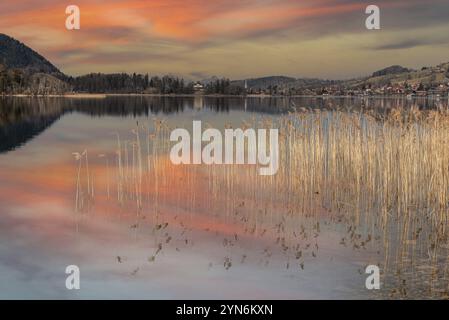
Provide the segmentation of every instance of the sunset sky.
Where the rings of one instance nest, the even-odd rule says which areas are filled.
[[[366,1],[342,0],[97,0],[1,0],[0,5],[0,31],[25,43],[43,55],[68,75],[77,75],[92,72],[135,72],[155,74],[174,74],[193,79],[202,79],[213,75],[224,76],[234,79],[273,75],[287,75],[297,77],[314,77],[339,79],[365,75],[389,65],[398,64],[408,67],[417,68],[449,61],[449,0],[388,0]],[[72,4],[79,5],[81,12],[81,30],[68,31],[65,27],[65,7]],[[381,30],[366,30],[365,25],[365,9],[368,4],[377,4],[381,10]]]

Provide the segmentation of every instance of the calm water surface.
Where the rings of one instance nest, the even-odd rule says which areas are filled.
[[[207,178],[207,172],[200,168],[192,175],[186,175],[184,169],[152,168],[161,171],[157,182],[150,179],[140,199],[133,190],[121,190],[129,194],[120,203],[116,172],[117,160],[117,134],[128,149],[122,160],[129,177],[136,178],[132,159],[136,126],[143,126],[139,134],[148,157],[148,167],[155,163],[153,144],[147,148],[146,140],[161,120],[171,127],[191,128],[192,120],[200,120],[214,127],[239,126],[244,121],[275,118],[299,108],[330,108],[338,106],[345,110],[376,109],[382,112],[396,106],[428,108],[447,106],[447,101],[388,99],[331,98],[325,99],[303,98],[286,99],[278,98],[109,97],[104,99],[18,98],[0,98],[0,298],[120,298],[239,299],[366,298],[379,296],[365,289],[364,266],[382,261],[382,248],[374,243],[362,250],[339,244],[347,226],[320,216],[319,236],[313,236],[317,220],[309,221],[307,217],[297,217],[298,226],[304,224],[307,235],[297,241],[302,250],[301,258],[285,253],[274,230],[280,221],[270,220],[273,228],[248,231],[249,227],[239,215],[242,211],[254,218],[267,219],[267,213],[234,194],[233,203],[237,204],[228,215],[227,203],[213,200]],[[74,264],[81,269],[81,289],[70,291],[65,288],[65,267]],[[89,169],[74,158],[73,153],[88,152]],[[279,210],[274,203],[269,211]]]

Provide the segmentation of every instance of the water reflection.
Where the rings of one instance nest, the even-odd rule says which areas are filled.
[[[228,113],[231,109],[264,114],[280,114],[305,108],[312,109],[330,109],[341,108],[349,111],[353,110],[370,109],[380,112],[384,112],[399,106],[407,109],[413,107],[420,109],[442,108],[447,107],[447,100],[437,100],[422,98],[416,98],[412,100],[403,98],[390,98],[328,97],[323,98],[311,97],[281,98],[269,97],[259,98],[251,97],[247,98],[239,97],[169,97],[147,96],[128,97],[118,96],[109,96],[103,99],[47,98],[4,97],[0,98],[0,152],[9,151],[25,143],[43,131],[66,113],[78,112],[92,116],[134,116],[167,115],[171,114],[182,113],[187,110],[201,110],[214,111],[218,113]]]
[[[438,131],[426,126],[414,127],[377,122],[369,113],[352,113],[347,111],[375,109],[382,114],[398,104],[406,108],[419,103],[405,100],[313,99],[158,97],[112,97],[105,99],[2,99],[2,151],[11,150],[0,155],[0,293],[1,297],[40,298],[128,298],[357,298],[378,296],[364,289],[364,267],[371,263],[382,266],[384,290],[378,293],[381,297],[445,297],[447,240],[444,222],[447,215],[447,171],[444,166],[448,153],[437,147],[444,139],[446,127]],[[202,120],[218,128],[241,126],[243,121],[258,126],[281,126],[282,167],[277,177],[259,178],[256,168],[236,167],[173,166],[167,158],[169,129],[179,126],[190,127],[193,119]],[[64,268],[70,264],[80,265],[83,291],[69,293],[64,286]],[[439,107],[435,102],[420,108]],[[15,290],[4,290],[5,282]],[[342,111],[329,112],[339,106]],[[435,146],[430,151],[424,145]]]

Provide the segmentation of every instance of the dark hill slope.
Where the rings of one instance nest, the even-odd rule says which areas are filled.
[[[24,44],[4,34],[0,34],[0,63],[8,69],[20,69],[30,73],[43,73],[56,75],[60,75],[62,74],[58,68],[57,68],[41,55]]]

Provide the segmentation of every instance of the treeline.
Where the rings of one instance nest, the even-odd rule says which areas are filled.
[[[22,78],[21,74],[18,72],[11,72],[7,71],[0,63],[0,93],[11,93],[15,90],[21,86]]]
[[[111,74],[94,73],[76,77],[69,77],[68,82],[76,92],[101,93],[149,93],[172,94],[189,94],[193,93],[193,83],[187,83],[181,78],[170,76],[159,77],[155,76],[151,77],[147,74],[125,74],[127,73]]]
[[[214,94],[235,95],[240,95],[245,94],[245,89],[241,86],[231,84],[231,80],[224,78],[222,79],[217,79],[210,82],[205,86],[205,93],[208,94]]]
[[[39,95],[62,94],[70,92],[85,93],[106,93],[129,94],[195,94],[194,83],[175,76],[164,76],[160,77],[156,76],[151,77],[147,74],[129,74],[123,73],[111,74],[93,73],[81,76],[74,77],[66,76],[57,77],[43,73],[36,73],[32,74],[24,70],[16,69],[9,69],[3,68],[0,64],[0,94],[22,94]],[[231,83],[230,79],[216,79],[207,83],[204,87],[204,93],[209,94],[238,95],[246,93],[243,87]]]
[[[17,94],[40,95],[53,95],[62,94],[70,91],[69,85],[63,81],[50,74],[38,73],[31,74],[23,70],[17,69],[7,69],[0,65],[0,94]]]
[[[94,73],[76,77],[69,77],[67,81],[75,92],[98,93],[120,93],[124,94],[129,93],[168,94],[190,94],[194,93],[194,83],[190,81],[188,82],[181,78],[167,75],[162,77],[156,76],[151,77],[147,74],[129,74],[123,73],[111,74]],[[205,85],[205,94],[222,94],[235,95],[244,94],[244,88],[231,84],[231,80],[223,78],[212,81]]]

